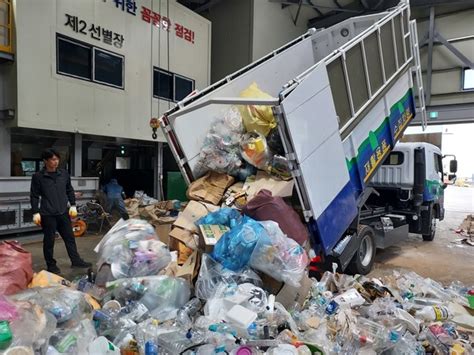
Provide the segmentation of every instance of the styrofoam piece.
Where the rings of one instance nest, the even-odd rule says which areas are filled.
[[[359,306],[365,303],[365,300],[356,289],[349,289],[349,290],[338,296],[334,298],[335,299],[333,300],[339,304],[347,304],[351,306],[352,307]]]
[[[250,325],[257,317],[257,313],[254,312],[240,305],[235,305],[227,312],[225,317],[227,322],[231,323],[237,327],[243,329],[247,329]]]

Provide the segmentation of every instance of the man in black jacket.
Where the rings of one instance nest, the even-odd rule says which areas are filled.
[[[77,210],[75,204],[75,197],[69,174],[66,170],[58,168],[60,157],[59,153],[53,149],[46,149],[41,156],[46,166],[40,171],[33,175],[31,185],[30,197],[34,223],[42,226],[44,235],[43,251],[48,271],[59,274],[61,270],[56,266],[56,261],[53,256],[56,230],[58,231],[64,241],[73,268],[77,267],[82,268],[90,267],[93,264],[83,261],[78,253],[71,224],[70,217],[77,217]],[[68,201],[70,205],[68,214]]]

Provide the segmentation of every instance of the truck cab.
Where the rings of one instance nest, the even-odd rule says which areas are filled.
[[[371,179],[369,185],[375,189],[377,193],[372,195],[368,201],[369,205],[388,208],[389,212],[405,216],[410,233],[421,234],[426,242],[434,239],[436,227],[436,220],[443,220],[445,212],[444,207],[444,189],[448,186],[444,183],[443,156],[440,149],[432,144],[411,142],[413,143],[398,143],[384,161],[376,173]],[[456,175],[450,175],[451,179]]]

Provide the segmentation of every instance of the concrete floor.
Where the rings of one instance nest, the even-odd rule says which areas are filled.
[[[399,245],[377,251],[375,267],[370,276],[379,276],[387,273],[394,268],[412,270],[425,277],[430,277],[440,282],[449,283],[453,280],[459,280],[467,285],[474,285],[474,247],[453,243],[459,236],[452,231],[457,229],[467,214],[474,213],[474,188],[465,188],[450,186],[445,190],[445,197],[446,217],[444,221],[438,223],[436,236],[433,242],[424,242],[419,235],[409,235],[405,241]],[[86,270],[71,269],[70,264],[62,240],[57,240],[55,248],[55,255],[64,277],[71,280],[84,274]],[[93,250],[102,237],[93,234],[76,239],[80,255],[86,260],[95,263],[97,257]],[[33,254],[34,270],[38,271],[44,268],[44,263],[42,252],[41,236],[37,236],[34,240],[27,243],[24,247]]]
[[[399,245],[390,247],[385,250],[377,250],[376,263],[371,275],[378,276],[394,268],[411,270],[423,276],[448,284],[457,279],[467,285],[474,285],[474,247],[466,244],[453,243],[460,238],[454,231],[459,228],[466,215],[474,213],[474,188],[466,188],[450,186],[445,190],[445,219],[437,224],[437,231],[433,242],[423,242],[421,235],[410,234],[404,242]]]

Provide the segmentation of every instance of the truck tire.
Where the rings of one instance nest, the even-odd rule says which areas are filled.
[[[428,234],[423,234],[422,236],[424,241],[433,241],[436,231],[436,212],[433,207],[432,211],[431,209],[430,219],[431,217],[430,226],[430,233]]]
[[[358,237],[360,241],[358,249],[354,255],[347,268],[347,271],[352,274],[356,274],[365,275],[369,273],[372,269],[375,257],[376,250],[375,237],[373,229],[369,226],[359,226]]]

